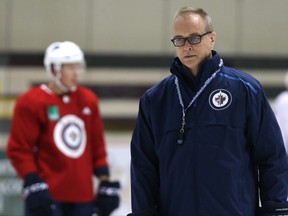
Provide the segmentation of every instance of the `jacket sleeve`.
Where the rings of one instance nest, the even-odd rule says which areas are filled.
[[[261,202],[264,203],[268,201],[283,202],[287,200],[288,190],[287,184],[288,180],[288,166],[286,153],[280,129],[274,114],[271,108],[264,92],[261,87],[255,92],[250,92],[248,99],[248,110],[249,114],[248,119],[248,141],[252,143],[256,165],[259,172],[259,185]]]
[[[158,203],[159,189],[159,184],[158,161],[157,156],[155,150],[155,146],[151,123],[149,113],[149,99],[147,95],[141,98],[140,103],[139,110],[135,128],[134,129],[131,142],[131,179],[132,201],[132,212],[134,213],[146,211],[154,211],[157,207]]]

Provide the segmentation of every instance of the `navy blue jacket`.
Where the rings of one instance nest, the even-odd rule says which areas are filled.
[[[288,165],[280,129],[260,83],[250,75],[235,69],[224,66],[218,67],[221,60],[217,52],[213,51],[213,57],[202,64],[199,75],[194,79],[176,57],[170,69],[172,74],[150,89],[141,97],[138,116],[131,142],[131,169],[132,209],[133,215],[141,215],[144,211],[157,210],[163,216],[254,216],[259,199],[258,190],[259,189],[262,203],[269,200],[280,202],[286,201],[288,192]],[[206,86],[186,112],[185,131],[182,145],[177,143],[182,122],[182,108],[180,104],[174,77],[177,77],[185,109],[206,81]],[[215,78],[210,77],[217,71]]]

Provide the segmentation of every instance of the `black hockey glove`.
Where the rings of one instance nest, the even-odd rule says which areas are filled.
[[[288,216],[288,202],[281,203],[277,202],[270,201],[268,202],[263,203],[261,208],[259,208],[259,210],[257,214],[257,216]]]
[[[107,181],[103,181],[99,184],[98,189],[94,203],[94,214],[95,212],[97,216],[109,216],[115,209],[119,207],[120,202],[119,193],[120,188],[120,184],[118,181],[112,182]]]
[[[24,179],[23,194],[25,201],[26,206],[29,216],[52,216],[53,214],[53,205],[52,207],[53,202],[52,198],[48,190],[48,186],[36,173],[32,173],[27,175]]]
[[[151,209],[147,210],[135,213],[131,213],[126,216],[160,216],[159,211],[158,213],[157,209]]]

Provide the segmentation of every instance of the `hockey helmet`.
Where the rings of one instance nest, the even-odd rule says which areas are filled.
[[[82,64],[83,67],[85,67],[85,61],[83,52],[80,48],[79,46],[72,42],[68,41],[63,41],[65,42],[55,42],[49,45],[45,52],[44,60],[44,64],[47,72],[48,72],[48,74],[52,75],[51,71],[51,67],[53,64],[55,68],[59,73],[61,70],[62,64],[78,63]]]

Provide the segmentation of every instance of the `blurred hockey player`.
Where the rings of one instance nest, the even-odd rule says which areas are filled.
[[[275,114],[281,130],[285,146],[287,154],[288,152],[288,90],[282,91],[275,99],[273,106]],[[285,78],[285,85],[287,89],[288,89],[288,73],[287,71]]]
[[[25,199],[25,216],[89,216],[93,215],[107,216],[118,207],[120,202],[118,192],[120,188],[119,182],[110,180],[102,121],[99,110],[97,97],[93,92],[77,83],[79,76],[85,69],[85,59],[82,50],[73,41],[53,42],[46,50],[44,58],[44,64],[47,72],[52,78],[50,82],[32,88],[18,98],[14,110],[10,135],[8,141],[7,154],[18,174],[24,180],[23,195]],[[95,196],[93,188],[93,174],[99,179],[98,189]]]

